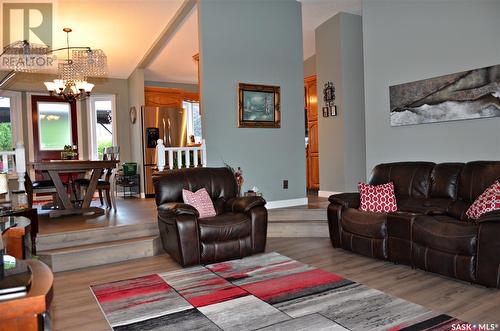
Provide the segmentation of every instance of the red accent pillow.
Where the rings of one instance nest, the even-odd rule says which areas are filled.
[[[497,180],[484,191],[474,202],[469,208],[466,213],[469,218],[475,220],[479,218],[483,214],[491,211],[500,209],[500,182]]]
[[[360,195],[360,205],[359,210],[363,211],[376,212],[382,213],[393,212],[397,210],[397,204],[395,195],[394,190],[394,185],[392,181],[388,183],[380,185],[369,185],[365,183],[358,183],[358,188]]]
[[[191,205],[197,209],[199,213],[200,218],[216,216],[216,212],[212,201],[206,189],[202,188],[195,192],[192,192],[188,190],[183,189],[182,191],[183,199],[184,203]]]

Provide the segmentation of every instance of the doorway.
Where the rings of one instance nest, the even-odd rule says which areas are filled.
[[[306,149],[306,180],[308,192],[318,194],[320,180],[319,175],[319,160],[318,137],[318,130],[317,85],[316,75],[309,76],[304,79],[305,103]]]
[[[61,151],[63,151],[65,146],[78,146],[78,141],[77,122],[76,103],[63,100],[54,97],[37,95],[31,97],[32,106],[33,140],[34,161],[54,160],[61,159]]]

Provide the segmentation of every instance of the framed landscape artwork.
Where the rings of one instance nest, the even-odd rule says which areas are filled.
[[[496,117],[500,117],[500,65],[491,66],[437,77],[403,84],[390,86],[390,118],[391,126],[398,126],[471,119]]]
[[[238,128],[280,128],[280,86],[273,86],[249,84],[239,83],[238,92],[239,105],[238,110]]]

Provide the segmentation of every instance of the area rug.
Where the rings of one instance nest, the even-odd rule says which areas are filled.
[[[158,274],[91,286],[93,292],[110,326],[115,330],[330,330],[448,330],[466,323],[449,316],[434,312],[424,307],[401,299],[273,252],[206,266],[199,266]]]

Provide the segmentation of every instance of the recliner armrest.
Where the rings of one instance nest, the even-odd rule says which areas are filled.
[[[340,193],[342,194],[337,194],[329,196],[329,202],[333,203],[338,204],[346,208],[359,208],[360,202],[360,194],[358,193]]]
[[[480,217],[477,220],[478,223],[489,222],[500,222],[500,210],[493,210],[495,211],[491,211],[484,214]]]
[[[251,209],[258,206],[263,206],[267,203],[262,197],[258,196],[249,196],[245,197],[238,197],[232,198],[227,201],[225,205],[225,211],[244,213],[248,212]]]
[[[191,215],[199,218],[199,213],[196,208],[188,204],[182,203],[172,202],[170,203],[164,203],[158,206],[157,209],[159,216],[168,217],[174,217],[178,215]]]

